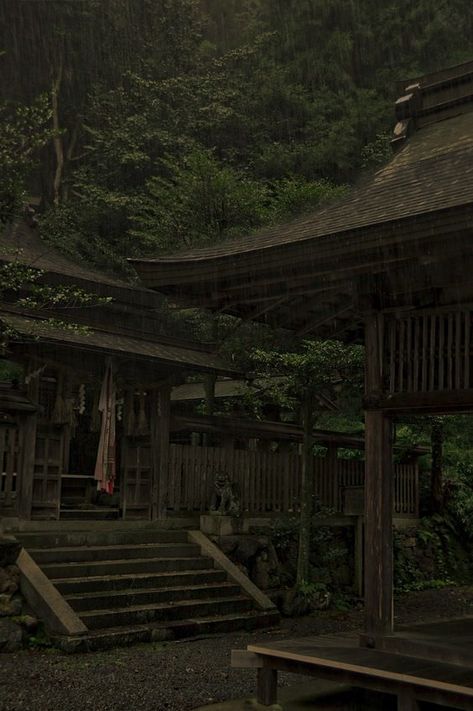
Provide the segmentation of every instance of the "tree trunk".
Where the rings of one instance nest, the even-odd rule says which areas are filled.
[[[312,394],[307,392],[304,399],[302,415],[303,423],[302,479],[301,485],[300,524],[296,583],[298,587],[303,583],[309,581],[309,566],[311,531],[311,520],[313,512],[314,478],[314,467],[313,446],[314,442],[313,433],[315,423],[314,402]]]
[[[442,417],[435,417],[432,419],[431,436],[432,466],[431,467],[431,500],[430,504],[432,513],[440,513],[443,507],[443,452],[444,430],[444,422]]]
[[[54,133],[53,142],[56,159],[56,167],[53,184],[53,198],[55,206],[59,205],[60,199],[60,193],[64,164],[64,152],[62,138],[60,134],[59,105],[59,94],[62,81],[63,69],[63,54],[61,54],[57,75],[52,82],[51,94],[52,116]]]

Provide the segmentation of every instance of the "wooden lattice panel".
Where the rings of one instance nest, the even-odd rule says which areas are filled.
[[[435,392],[470,389],[472,385],[471,369],[472,331],[472,312],[467,310],[446,313],[442,312],[424,313],[420,315],[387,318],[385,322],[384,347],[384,365],[385,387],[389,393],[416,392]]]

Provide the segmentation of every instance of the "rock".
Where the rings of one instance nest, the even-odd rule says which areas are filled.
[[[23,633],[21,627],[11,620],[7,618],[0,619],[0,652],[14,652],[19,650],[22,646]]]
[[[31,615],[22,615],[17,621],[25,631],[29,634],[34,634],[38,628],[39,622],[37,618]]]
[[[284,591],[282,602],[281,611],[284,616],[291,617],[303,616],[310,612],[310,605],[307,597],[301,595],[295,588]]]
[[[311,596],[311,610],[325,610],[329,608],[331,604],[332,600],[332,596],[331,592],[327,591],[319,591]]]
[[[239,536],[220,536],[218,539],[218,544],[221,550],[228,556],[232,554],[236,550],[238,546],[238,542]]]
[[[240,564],[251,571],[252,580],[256,565],[257,559],[264,556],[264,560],[268,563],[268,572],[279,572],[280,567],[276,552],[270,540],[265,536],[259,536],[247,534],[243,535],[221,536],[218,540],[218,545],[225,554],[228,555],[235,564]]]
[[[0,617],[17,616],[21,615],[22,609],[22,603],[21,598],[17,597],[13,597],[7,594],[2,594],[0,597]]]
[[[270,587],[270,583],[271,561],[270,563],[268,552],[264,550],[257,555],[251,573],[251,578],[255,585],[264,591]]]
[[[0,568],[4,568],[11,565],[15,564],[19,554],[22,547],[20,543],[13,538],[4,537],[0,537]]]
[[[19,585],[19,574],[18,577],[10,572],[10,569],[16,566],[11,566],[6,568],[0,568],[0,595],[7,594],[11,595],[18,591]]]

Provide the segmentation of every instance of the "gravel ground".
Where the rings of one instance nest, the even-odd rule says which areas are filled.
[[[348,612],[322,612],[316,616],[282,621],[281,628],[272,632],[234,633],[224,636],[177,643],[140,645],[106,652],[67,656],[54,650],[26,651],[0,656],[0,711],[185,711],[214,702],[254,695],[255,674],[250,670],[232,670],[229,666],[230,651],[256,641],[264,642],[279,639],[360,629],[362,625],[362,610]],[[398,599],[396,620],[398,624],[473,614],[473,586],[405,594]],[[287,685],[295,680],[288,675],[281,675],[281,683]]]

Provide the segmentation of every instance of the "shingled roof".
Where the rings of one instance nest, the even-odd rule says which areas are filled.
[[[158,372],[159,366],[168,367],[174,370],[188,370],[202,372],[210,371],[226,375],[232,372],[227,364],[217,355],[208,351],[153,341],[143,338],[133,337],[103,329],[62,327],[43,317],[23,314],[10,310],[0,310],[0,321],[22,336],[26,336],[33,346],[37,341],[38,345],[48,344],[54,348],[72,348],[86,352],[95,352],[127,359],[131,358],[154,363]],[[15,339],[11,345],[15,347]],[[80,363],[76,361],[79,368]]]
[[[352,294],[360,279],[381,275],[398,267],[433,258],[437,248],[444,248],[447,234],[471,235],[473,208],[473,62],[405,83],[404,95],[396,102],[397,123],[393,138],[394,156],[388,164],[363,180],[342,200],[284,225],[272,227],[256,234],[215,246],[152,259],[131,260],[145,285],[173,296],[185,304],[203,306],[253,318],[264,318],[291,326],[302,333],[311,332],[311,320],[317,326],[330,313],[344,313],[347,320],[353,321],[355,309]],[[314,309],[306,309],[310,293],[314,294]]]
[[[17,261],[22,264],[44,271],[49,278],[54,277],[63,284],[70,283],[81,285],[91,292],[105,293],[121,301],[153,306],[158,302],[156,295],[142,286],[130,283],[105,273],[69,257],[63,254],[42,240],[36,228],[30,226],[24,221],[20,221],[8,226],[0,239],[0,261],[7,262]]]

